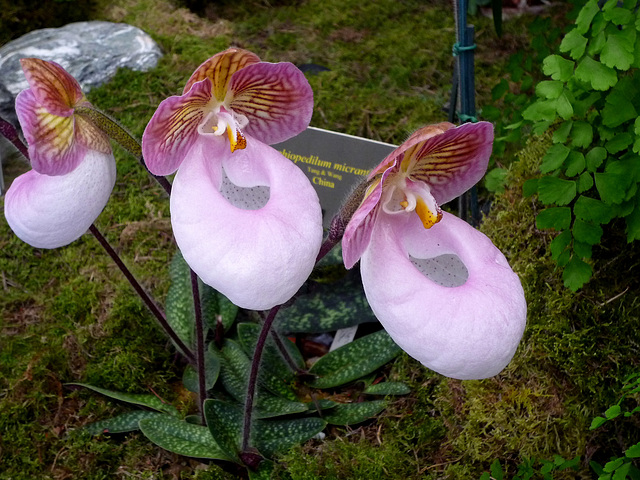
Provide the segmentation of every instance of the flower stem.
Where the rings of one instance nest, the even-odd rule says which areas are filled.
[[[255,396],[259,368],[264,347],[270,330],[277,313],[282,305],[277,305],[270,310],[263,324],[254,350],[245,402],[244,421],[243,427],[242,452],[248,452],[250,440],[251,426],[254,400]]]
[[[199,289],[198,281],[198,277],[194,271],[190,270],[192,290],[193,294],[195,315],[196,354],[196,359],[199,387],[199,409],[201,413],[202,420],[204,421],[204,403],[207,398],[206,383],[205,350],[204,331]]]
[[[164,314],[140,284],[123,262],[117,253],[95,226],[92,224],[89,228],[90,231],[116,264],[134,289],[158,321],[163,329],[185,356],[191,364],[195,364],[195,358],[193,352],[188,348],[171,327],[168,323]]]

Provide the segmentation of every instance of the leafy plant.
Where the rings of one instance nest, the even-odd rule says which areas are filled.
[[[603,226],[618,218],[624,219],[628,242],[640,237],[640,215],[638,189],[640,171],[637,155],[640,151],[640,124],[637,119],[640,100],[638,86],[640,61],[637,32],[640,22],[635,0],[628,0],[619,5],[617,1],[609,0],[601,8],[596,0],[589,0],[581,10],[573,28],[562,40],[559,54],[550,55],[543,61],[543,72],[551,78],[536,84],[537,100],[522,113],[523,119],[532,123],[535,134],[553,128],[553,145],[544,156],[541,167],[542,178],[529,180],[525,186],[525,196],[537,193],[541,202],[548,207],[537,215],[536,224],[539,229],[553,229],[559,232],[550,245],[552,256],[563,270],[564,285],[575,291],[589,280],[593,272],[591,261],[594,246],[599,244],[604,233]]]

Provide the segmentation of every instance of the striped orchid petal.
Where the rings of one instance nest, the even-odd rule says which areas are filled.
[[[189,91],[181,96],[172,96],[161,103],[146,127],[143,135],[142,144],[143,155],[148,169],[155,175],[168,175],[175,172],[185,156],[200,134],[205,133],[213,134],[212,126],[209,126],[210,132],[205,131],[205,120],[213,114],[206,109],[211,102],[211,82],[208,78],[192,85]]]
[[[273,64],[262,62],[247,67],[237,72],[233,77],[230,84],[231,99],[230,108],[248,118],[246,132],[267,144],[279,143],[297,134],[306,128],[311,120],[313,104],[313,93],[303,73],[291,63],[283,63]]]
[[[16,112],[24,134],[29,146],[29,154],[33,169],[40,173],[50,175],[64,175],[74,170],[80,163],[89,149],[109,155],[111,149],[108,137],[88,120],[74,112],[74,107],[89,105],[77,82],[59,64],[31,58],[20,60],[31,88],[19,93],[16,99]]]

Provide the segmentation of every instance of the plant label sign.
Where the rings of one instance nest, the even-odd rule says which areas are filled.
[[[391,144],[312,127],[308,128],[295,137],[272,146],[302,169],[316,189],[323,211],[324,224],[327,228],[331,220],[353,187],[366,177],[396,146]]]

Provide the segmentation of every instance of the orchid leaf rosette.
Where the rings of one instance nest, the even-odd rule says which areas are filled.
[[[430,125],[419,130],[372,171],[364,198],[347,225],[342,242],[345,266],[350,269],[359,259],[364,289],[372,310],[396,343],[410,355],[432,370],[449,377],[461,379],[482,379],[498,374],[511,360],[522,336],[526,320],[526,304],[521,283],[503,255],[486,236],[459,218],[441,210],[440,206],[462,194],[481,179],[487,167],[492,148],[493,126],[485,121],[456,127],[449,123]]]
[[[295,136],[308,126],[313,109],[313,95],[306,78],[292,63],[264,63],[253,53],[239,49],[228,49],[205,61],[194,73],[187,83],[181,96],[170,97],[161,103],[147,126],[142,139],[143,154],[149,171],[157,175],[168,175],[177,171],[172,186],[170,205],[173,233],[185,260],[200,278],[243,308],[263,310],[285,302],[291,298],[311,273],[322,239],[322,216],[317,194],[301,170],[269,145]]]
[[[57,63],[33,58],[23,58],[20,63],[30,87],[19,93],[16,99],[16,112],[27,143],[32,169],[14,180],[5,196],[5,216],[9,225],[19,238],[34,247],[55,248],[69,244],[84,234],[105,207],[115,183],[116,167],[108,136],[104,133],[89,119],[75,110],[90,106],[77,81]]]

